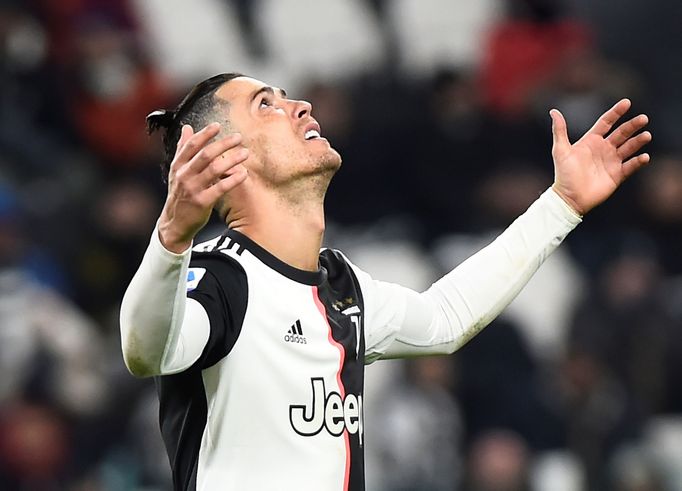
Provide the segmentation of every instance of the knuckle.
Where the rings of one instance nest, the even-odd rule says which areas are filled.
[[[214,176],[220,174],[222,170],[218,162],[214,160],[208,165],[207,169],[210,174]]]
[[[238,163],[243,161],[247,159],[249,154],[249,150],[243,147],[238,149],[236,149],[233,153],[232,151],[230,155],[231,159],[230,160],[234,163]]]
[[[221,151],[225,151],[233,148],[237,145],[238,145],[240,141],[233,135],[230,135],[224,139],[219,143]]]
[[[188,173],[187,167],[184,166],[179,168],[175,171],[175,177],[177,182],[182,183],[184,184],[187,178],[187,171]]]
[[[198,151],[196,155],[196,158],[199,160],[204,161],[209,159],[209,157],[208,153],[206,149],[201,149],[203,150]]]
[[[211,205],[208,199],[202,194],[200,195],[196,195],[195,198],[195,202],[199,207],[204,208],[205,208]]]
[[[182,159],[179,154],[176,154],[171,162],[169,169],[169,170],[174,171],[180,167],[182,166]]]
[[[178,181],[176,186],[189,200],[193,200],[193,194],[194,186],[189,177],[190,176],[185,176],[184,178]]]
[[[194,151],[198,149],[198,144],[196,140],[195,139],[191,139],[185,144],[185,148],[190,151]]]

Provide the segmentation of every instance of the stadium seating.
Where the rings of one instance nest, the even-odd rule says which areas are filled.
[[[132,0],[131,5],[135,9],[144,31],[151,55],[156,65],[171,82],[178,86],[188,86],[208,76],[227,71],[251,72],[253,64],[248,58],[235,9],[231,3],[218,0],[194,0],[190,3],[179,0]]]
[[[497,17],[502,10],[499,0],[458,0],[456,8],[450,0],[394,0],[388,4],[388,17],[393,27],[401,59],[401,67],[407,74],[422,75],[441,65],[470,66],[480,57],[487,28]]]
[[[272,63],[281,65],[282,72],[296,74],[298,78],[308,80],[312,78],[338,81],[377,67],[382,62],[384,55],[384,47],[379,28],[375,18],[364,2],[356,0],[343,0],[307,1],[303,10],[301,0],[262,0],[257,19]]]

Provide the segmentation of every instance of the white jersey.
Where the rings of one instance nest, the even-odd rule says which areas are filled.
[[[488,324],[515,296],[548,255],[581,220],[553,191],[549,190],[491,244],[433,284],[426,292],[418,293],[398,285],[377,281],[348,262],[340,252],[326,249],[320,253],[318,272],[301,271],[282,262],[245,236],[234,230],[179,255],[163,249],[155,230],[147,252],[124,297],[121,310],[121,327],[124,357],[130,371],[139,375],[156,375],[159,396],[161,428],[170,459],[175,490],[235,490],[360,491],[364,489],[363,365],[378,359],[454,352]]]
[[[188,369],[178,374],[158,377],[162,433],[170,453],[176,487],[180,489],[247,489],[252,490],[361,489],[364,479],[362,401],[364,358],[363,301],[357,278],[340,254],[327,249],[320,254],[319,272],[301,271],[286,265],[240,233],[230,230],[223,236],[194,248],[188,274],[188,297],[199,302],[207,312],[210,322],[210,337],[200,358]]]

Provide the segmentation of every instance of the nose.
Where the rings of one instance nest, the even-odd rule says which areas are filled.
[[[296,101],[294,111],[294,116],[298,119],[300,119],[311,115],[312,111],[312,106],[308,101],[299,100],[301,101]]]

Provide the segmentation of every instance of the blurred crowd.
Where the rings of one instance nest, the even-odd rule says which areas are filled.
[[[142,256],[165,196],[159,172],[160,141],[145,134],[144,118],[152,109],[172,108],[193,83],[218,72],[239,71],[287,88],[292,97],[309,99],[323,132],[345,160],[328,193],[328,241],[376,277],[422,289],[488,242],[552,183],[550,107],[561,108],[576,139],[616,100],[626,95],[651,118],[653,164],[624,185],[616,196],[589,215],[502,316],[453,357],[377,363],[367,368],[367,478],[369,491],[682,491],[682,198],[682,37],[679,33],[682,4],[675,0],[592,2],[588,0],[206,0],[0,0],[0,478],[0,489],[11,491],[152,491],[170,489],[168,462],[160,440],[154,383],[129,376],[121,359],[117,315],[122,295]],[[212,221],[202,236],[216,234],[221,225]]]

